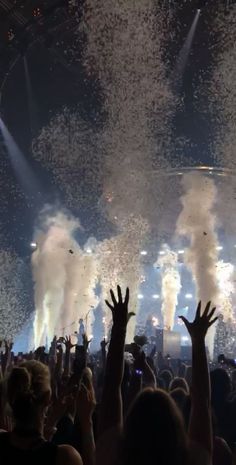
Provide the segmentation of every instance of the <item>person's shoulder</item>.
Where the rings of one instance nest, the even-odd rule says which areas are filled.
[[[58,445],[57,465],[64,465],[65,463],[68,465],[83,465],[82,459],[80,455],[76,449],[70,445],[60,445],[59,447]]]

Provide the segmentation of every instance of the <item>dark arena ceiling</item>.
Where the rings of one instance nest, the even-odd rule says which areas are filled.
[[[38,44],[42,45],[56,55],[58,60],[65,60],[64,66],[70,66],[70,62],[69,57],[64,58],[62,43],[68,33],[67,44],[70,39],[73,43],[73,32],[77,26],[79,19],[81,2],[77,0],[49,0],[45,1],[35,0],[0,0],[0,89],[2,90],[6,79],[19,58],[23,55],[32,47]]]
[[[74,58],[73,48],[77,50],[77,55],[79,50],[78,43],[78,27],[84,0],[0,0],[0,104],[4,87],[8,78],[19,59],[29,51],[35,47],[39,46],[48,50],[54,59],[70,71],[77,73],[77,64]],[[168,8],[177,7],[181,16],[185,17],[191,10],[196,12],[196,8],[202,9],[209,6],[211,11],[219,4],[224,5],[226,13],[236,0],[162,0]],[[76,30],[77,34],[73,34]]]

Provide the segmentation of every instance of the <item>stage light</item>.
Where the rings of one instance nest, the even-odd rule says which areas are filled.
[[[223,247],[222,246],[218,246],[217,245],[216,250],[219,251],[223,250]]]
[[[32,14],[34,17],[38,17],[41,16],[42,12],[41,14],[41,10],[38,6],[37,8],[34,8],[34,9],[32,13]]]
[[[30,245],[31,248],[33,249],[37,248],[37,243],[35,242],[31,242]]]
[[[153,297],[153,299],[159,299],[159,295],[157,294],[155,294],[151,297]]]
[[[157,327],[159,323],[158,318],[154,317],[152,319],[152,323],[154,327]]]
[[[188,342],[189,341],[189,337],[187,336],[182,336],[181,339],[182,342]]]
[[[194,296],[190,293],[186,293],[188,294],[185,294],[185,298],[188,299],[192,299],[193,297]]]
[[[183,255],[184,254],[184,250],[179,250],[178,253],[179,255]]]
[[[159,255],[165,255],[165,251],[161,251],[163,250],[159,251]]]
[[[147,251],[143,250],[140,252],[141,255],[146,256],[147,255]]]
[[[92,253],[92,249],[91,248],[87,248],[86,251],[87,254],[91,254]]]
[[[139,300],[143,299],[145,297],[141,294],[137,294],[139,295],[137,296]]]

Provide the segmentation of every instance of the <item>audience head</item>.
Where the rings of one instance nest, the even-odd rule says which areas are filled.
[[[186,392],[188,395],[189,393],[189,387],[187,382],[184,378],[178,377],[176,377],[170,382],[169,389],[170,392],[178,388],[180,388]]]
[[[169,388],[169,386],[173,378],[173,376],[170,370],[166,369],[160,372],[162,373],[159,374],[159,378],[162,378],[164,381],[165,385],[165,389],[168,390]]]
[[[130,410],[127,417],[124,429],[123,454],[122,461],[123,465],[145,465],[152,464],[156,462],[160,465],[186,464],[187,446],[184,423],[180,412],[175,403],[168,394],[161,390],[146,389],[137,397]]]
[[[36,419],[43,415],[50,401],[51,394],[50,379],[49,371],[47,366],[38,361],[32,361],[23,362],[19,367],[13,368],[7,380],[7,393],[8,401],[11,407],[16,424],[22,424],[26,428],[34,423]]]
[[[230,378],[228,374],[225,369],[220,368],[218,368],[213,370],[210,374],[211,382],[212,404],[215,408],[216,408],[222,404],[228,397],[231,391],[231,382]]]
[[[190,395],[186,393],[186,391],[181,388],[176,388],[170,392],[170,394],[172,398],[173,399],[180,410],[183,416],[185,423],[187,429],[188,427],[189,419],[190,415],[191,405]]]

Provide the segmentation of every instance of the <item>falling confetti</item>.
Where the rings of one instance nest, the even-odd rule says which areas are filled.
[[[158,257],[158,259],[154,265],[155,268],[160,266],[161,270],[162,292],[162,307],[161,309],[163,317],[164,328],[169,330],[173,330],[175,314],[176,309],[178,302],[178,295],[181,289],[181,283],[180,274],[178,270],[178,254],[170,250],[167,245],[164,249],[164,255]]]
[[[22,260],[13,252],[5,250],[0,250],[0,272],[1,300],[0,305],[1,309],[0,328],[0,338],[9,339],[13,340],[16,335],[19,334],[29,315],[31,309],[29,306],[29,296],[26,284],[24,281],[23,277],[26,277],[26,266]]]

